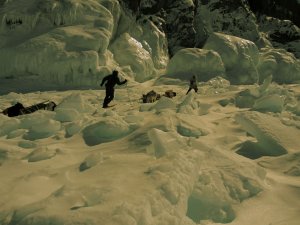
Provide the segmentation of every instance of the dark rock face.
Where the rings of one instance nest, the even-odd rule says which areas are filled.
[[[124,2],[139,18],[141,14],[148,15],[150,20],[166,34],[168,41],[168,45],[169,53],[171,57],[182,48],[203,47],[210,33],[215,32],[220,32],[250,40],[254,42],[260,47],[272,46],[276,47],[283,48],[293,53],[299,58],[300,53],[299,47],[300,35],[299,28],[293,24],[300,25],[300,3],[296,0],[204,0],[119,0]],[[266,18],[270,16],[275,19]],[[286,21],[287,19],[294,22]]]
[[[260,38],[258,27],[256,23],[256,18],[250,9],[247,0],[220,0],[216,1],[212,0],[199,0],[198,13],[199,16],[205,25],[207,30],[209,30],[212,32],[220,32],[244,38],[255,42],[257,40]]]
[[[280,19],[290,20],[294,22],[299,28],[300,24],[300,2],[296,0],[248,0],[251,10],[256,13],[263,14]]]
[[[146,15],[155,15],[161,17],[165,22],[164,31],[167,36],[169,44],[169,53],[172,57],[178,49],[182,48],[189,47],[195,47],[196,43],[196,32],[194,26],[194,22],[196,7],[197,0],[193,1],[181,0],[156,0],[152,1],[142,0],[141,5],[140,12]]]

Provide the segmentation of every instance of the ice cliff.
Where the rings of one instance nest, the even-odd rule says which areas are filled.
[[[12,0],[1,2],[0,9],[0,65],[1,69],[0,78],[13,80],[30,79],[48,84],[76,86],[98,86],[99,82],[103,76],[108,74],[114,69],[118,69],[122,77],[133,81],[142,82],[164,74],[176,76],[186,74],[184,80],[192,74],[197,74],[200,80],[205,81],[216,76],[222,76],[236,84],[250,84],[262,80],[269,75],[273,75],[275,81],[282,83],[293,83],[300,80],[299,44],[300,30],[292,21],[271,17],[264,11],[253,7],[253,1],[236,0],[232,1],[224,0],[177,0],[173,1],[141,0],[137,1],[117,0],[64,0],[60,1],[44,0]],[[189,60],[191,55],[195,55],[192,61],[180,67],[176,65]]]

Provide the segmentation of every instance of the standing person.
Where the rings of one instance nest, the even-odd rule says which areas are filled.
[[[190,80],[190,85],[188,90],[186,94],[186,95],[193,89],[194,89],[196,93],[198,91],[197,84],[196,76],[194,74]]]
[[[116,84],[121,85],[126,83],[127,82],[126,78],[125,80],[121,82],[118,77],[118,71],[114,70],[111,75],[108,75],[104,77],[101,83],[101,87],[106,82],[105,86],[106,88],[106,95],[103,104],[103,108],[107,108],[109,103],[113,100],[114,96],[114,87]]]

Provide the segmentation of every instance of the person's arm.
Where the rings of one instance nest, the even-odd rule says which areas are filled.
[[[117,84],[120,85],[124,84],[128,81],[127,80],[126,78],[125,80],[121,82],[118,77],[117,80]]]
[[[108,76],[110,75],[106,76],[103,78],[101,83],[100,86],[104,86],[102,85],[104,84],[107,79],[108,81]]]

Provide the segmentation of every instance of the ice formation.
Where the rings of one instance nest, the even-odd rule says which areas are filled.
[[[194,75],[196,76],[198,81],[206,81],[216,76],[220,76],[224,75],[225,71],[224,65],[222,60],[219,54],[215,51],[202,49],[192,48],[183,49],[178,51],[171,59],[169,63],[167,68],[167,72],[166,72],[169,77],[175,78],[179,78],[184,80],[188,80]]]
[[[14,77],[22,76],[26,77],[34,76],[36,80],[50,82],[63,85],[77,86],[81,85],[94,86],[97,81],[112,70],[117,68],[121,71],[125,71],[128,77],[136,78],[136,80],[141,81],[157,75],[156,69],[164,68],[168,60],[165,36],[149,19],[145,18],[143,23],[139,24],[121,7],[118,1],[98,1],[94,0],[84,1],[64,1],[60,2],[31,0],[30,4],[26,1],[8,1],[1,9],[1,48],[0,52],[1,64],[1,69],[0,77]]]
[[[211,34],[203,48],[206,49],[213,50],[220,54],[225,67],[227,78],[233,83],[244,84],[257,82],[259,75],[256,68],[259,60],[259,52],[257,46],[253,42],[233,36],[223,34],[219,33]]]

